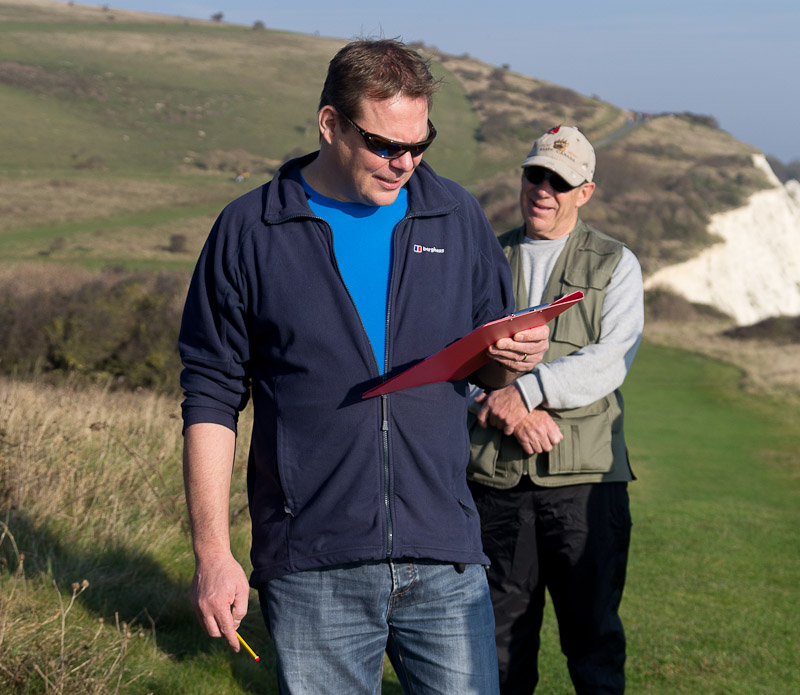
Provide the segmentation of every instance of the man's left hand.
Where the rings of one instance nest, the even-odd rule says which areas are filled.
[[[517,375],[528,373],[540,362],[549,345],[549,328],[546,324],[519,332],[508,338],[501,339],[487,348],[488,356],[507,370]]]

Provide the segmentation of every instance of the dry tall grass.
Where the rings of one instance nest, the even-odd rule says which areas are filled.
[[[91,177],[81,178],[74,177],[69,179],[24,178],[15,180],[4,180],[0,189],[0,235],[19,230],[53,226],[69,223],[106,219],[138,213],[159,208],[170,208],[196,205],[205,202],[209,195],[207,187],[199,188],[172,182]]]
[[[158,643],[158,627],[165,622],[178,629],[197,630],[188,603],[188,583],[193,568],[186,523],[180,465],[181,429],[178,400],[145,392],[127,393],[69,383],[56,387],[41,382],[25,383],[0,378],[0,692],[61,694],[134,692],[133,682],[150,677],[159,662],[170,659],[171,648]],[[237,467],[234,501],[236,510],[244,507],[243,465]],[[234,522],[240,538],[246,535],[246,514]]]

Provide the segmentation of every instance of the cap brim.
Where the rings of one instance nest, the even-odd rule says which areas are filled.
[[[527,158],[521,166],[523,168],[531,166],[540,166],[548,169],[554,172],[566,180],[571,186],[577,186],[587,181],[586,178],[561,162],[545,156],[539,155],[535,155]]]

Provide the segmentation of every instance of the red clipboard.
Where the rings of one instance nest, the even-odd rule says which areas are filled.
[[[543,305],[523,310],[484,325],[413,366],[365,392],[362,396],[363,399],[421,385],[446,381],[455,381],[465,378],[489,360],[484,354],[485,349],[499,339],[509,337],[521,331],[545,324],[582,299],[585,295],[580,291],[576,291],[559,299],[548,305]]]

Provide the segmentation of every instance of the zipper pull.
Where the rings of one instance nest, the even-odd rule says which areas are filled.
[[[381,394],[382,408],[382,416],[381,431],[388,431],[388,398],[387,394]]]

